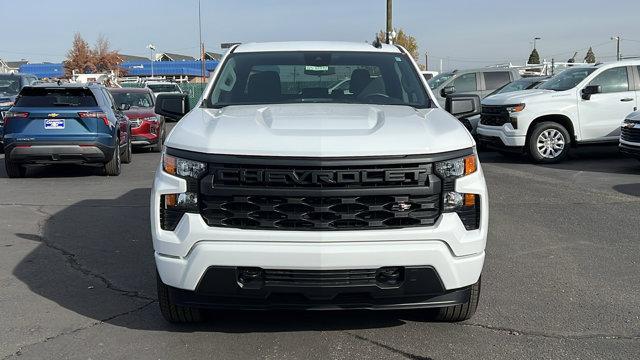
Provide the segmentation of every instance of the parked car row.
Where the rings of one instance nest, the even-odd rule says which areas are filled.
[[[28,165],[79,164],[101,165],[104,175],[117,176],[121,171],[121,164],[131,163],[132,157],[132,147],[148,148],[157,152],[161,152],[166,134],[164,118],[154,113],[155,99],[150,89],[109,89],[99,84],[66,84],[40,84],[23,86],[10,103],[10,107],[3,112],[3,139],[6,171],[9,177],[17,178],[26,176]]]
[[[572,67],[549,79],[537,79],[541,82],[532,89],[513,91],[499,91],[483,100],[477,93],[448,94],[448,108],[458,117],[468,122],[477,122],[477,138],[479,145],[489,147],[504,153],[525,154],[538,163],[555,163],[564,160],[572,147],[590,144],[619,144],[625,154],[637,155],[640,142],[640,130],[638,111],[640,86],[640,60]],[[621,132],[621,121],[625,121]],[[520,85],[514,82],[516,88]],[[503,88],[509,89],[510,85]]]

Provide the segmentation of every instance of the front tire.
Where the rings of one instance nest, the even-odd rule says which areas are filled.
[[[448,322],[458,322],[468,320],[474,316],[479,301],[481,286],[481,278],[479,281],[471,286],[471,293],[468,302],[458,305],[440,308],[435,316],[435,321]]]
[[[7,155],[5,155],[5,169],[9,178],[21,178],[25,177],[26,173],[26,169],[23,165],[16,163],[13,162],[8,159]]]
[[[166,321],[173,323],[197,323],[203,321],[203,314],[201,309],[177,305],[171,301],[169,294],[169,287],[162,282],[159,275],[156,275],[157,279],[157,286],[158,300],[161,312]]]
[[[535,126],[528,140],[528,146],[529,154],[532,160],[537,163],[547,164],[558,163],[564,160],[568,156],[570,144],[570,137],[568,132],[564,126],[554,122],[542,122]]]

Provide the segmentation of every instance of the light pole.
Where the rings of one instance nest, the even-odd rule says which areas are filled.
[[[386,9],[386,37],[385,41],[387,44],[391,44],[393,40],[392,37],[393,26],[392,23],[392,10],[393,6],[392,4],[392,0],[387,0]]]
[[[621,59],[621,52],[620,45],[621,37],[619,36],[615,36],[610,39],[612,40],[616,40],[617,44],[617,48],[616,52],[617,56],[616,55],[617,61],[620,61]]]
[[[155,77],[154,76],[154,54],[156,49],[155,45],[154,45],[150,43],[147,47],[150,51],[151,55],[151,78]]]
[[[533,50],[536,50],[537,49],[536,45],[537,47],[537,42],[538,40],[542,40],[541,37],[534,37],[533,40]]]

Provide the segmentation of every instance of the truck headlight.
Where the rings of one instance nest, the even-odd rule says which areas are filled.
[[[175,157],[167,154],[163,154],[163,171],[169,174],[183,178],[187,181],[187,191],[183,193],[163,194],[160,198],[160,223],[163,230],[173,231],[185,213],[198,213],[198,180],[207,172],[207,164],[202,162]]]
[[[437,174],[444,178],[457,178],[469,175],[477,171],[477,159],[475,154],[466,157],[439,162],[435,164],[435,170]]]
[[[179,158],[170,155],[164,154],[163,157],[163,169],[166,173],[183,178],[187,178],[198,179],[205,174],[207,168],[207,164],[202,162],[191,160]]]
[[[443,186],[445,190],[443,194],[442,207],[444,213],[457,213],[467,230],[475,230],[479,228],[480,222],[480,196],[476,194],[454,192],[456,179],[473,174],[477,171],[477,158],[475,154],[465,157],[439,162],[435,164],[435,170],[436,174],[443,178]]]
[[[520,112],[524,110],[526,105],[523,103],[524,104],[519,104],[506,107],[506,109],[510,114],[512,113],[516,113]]]

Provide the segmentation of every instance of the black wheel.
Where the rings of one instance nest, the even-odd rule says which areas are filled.
[[[445,322],[456,322],[468,320],[475,314],[480,296],[481,284],[481,279],[479,279],[477,283],[471,286],[471,294],[468,302],[463,304],[447,307],[440,308],[435,316],[435,320]]]
[[[161,152],[164,144],[165,136],[166,136],[165,133],[164,124],[160,129],[160,133],[158,137],[157,143],[151,148],[151,151],[156,152]]]
[[[25,177],[26,173],[26,169],[23,165],[16,163],[10,161],[6,155],[5,157],[5,167],[7,174],[9,178],[21,178]]]
[[[169,297],[169,287],[162,282],[159,275],[156,275],[157,279],[157,284],[158,300],[161,312],[166,321],[173,323],[197,323],[203,321],[203,315],[201,309],[182,306],[174,304]]]
[[[117,143],[115,147],[114,154],[111,159],[108,163],[104,164],[104,174],[107,176],[116,176],[120,175],[121,169],[120,147]]]
[[[122,154],[121,162],[125,164],[127,164],[131,163],[132,159],[132,148],[131,139],[129,138],[127,142],[127,147],[123,155]]]
[[[561,162],[568,156],[570,145],[570,137],[568,132],[564,126],[554,122],[544,122],[536,125],[533,130],[528,140],[528,151],[530,156],[534,162],[548,164]]]

